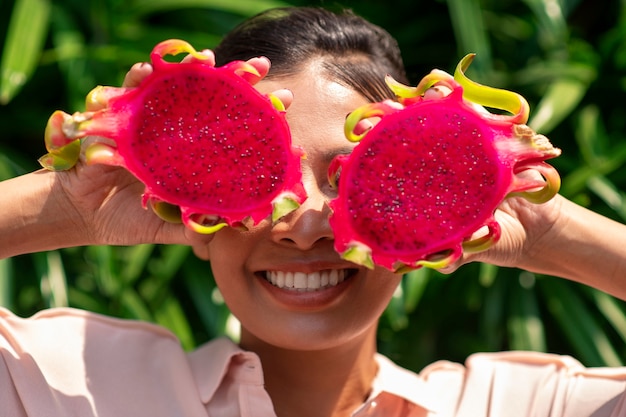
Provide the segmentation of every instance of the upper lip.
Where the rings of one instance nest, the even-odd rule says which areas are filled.
[[[306,273],[311,273],[328,270],[337,269],[351,269],[356,270],[361,267],[346,261],[334,261],[326,260],[301,258],[287,261],[277,261],[265,267],[254,268],[257,272],[268,271],[301,272]]]
[[[283,247],[270,247],[263,251],[256,252],[253,257],[249,258],[248,266],[248,270],[256,272],[272,271],[295,272],[312,273],[320,271],[336,269],[344,269],[361,270],[363,267],[343,259],[340,256],[332,247],[332,240],[318,245],[306,251]]]

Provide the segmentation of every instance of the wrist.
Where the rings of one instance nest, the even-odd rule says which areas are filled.
[[[570,279],[602,290],[622,298],[626,298],[626,285],[623,281],[623,277],[626,272],[626,256],[623,245],[626,240],[626,226],[596,213],[559,196],[555,209],[555,218],[551,226],[526,253],[519,266],[530,271]]]
[[[0,183],[0,191],[3,195],[12,197],[0,203],[0,259],[21,254],[56,249],[84,244],[80,231],[81,229],[76,222],[77,217],[69,202],[65,200],[63,193],[57,192],[56,179],[58,174],[48,171],[41,170],[8,180]]]

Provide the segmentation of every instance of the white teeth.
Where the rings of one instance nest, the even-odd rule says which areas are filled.
[[[284,274],[285,284],[284,282],[284,287],[294,288],[294,274],[292,273],[286,273],[288,274]]]
[[[329,276],[329,285],[334,286],[339,282],[339,274],[337,270],[331,270]],[[342,280],[343,282],[343,277]]]
[[[266,279],[271,283],[279,288],[292,289],[299,291],[313,291],[329,287],[335,286],[345,280],[347,274],[347,270],[325,270],[312,273],[295,272],[271,271],[266,272]]]
[[[294,288],[299,289],[306,289],[308,283],[307,276],[305,273],[297,272],[294,275]]]

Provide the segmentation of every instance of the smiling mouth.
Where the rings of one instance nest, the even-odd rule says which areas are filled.
[[[298,272],[270,271],[265,271],[265,279],[273,285],[279,288],[284,289],[304,292],[317,291],[336,286],[344,281],[352,275],[353,271],[348,269],[332,269],[330,270],[324,270],[311,273]]]

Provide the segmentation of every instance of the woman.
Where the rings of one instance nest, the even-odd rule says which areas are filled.
[[[263,92],[276,92],[290,105],[287,114],[294,142],[305,149],[308,158],[302,162],[303,179],[308,198],[300,208],[273,225],[266,221],[246,232],[227,228],[210,237],[196,235],[179,225],[166,224],[139,206],[143,186],[120,168],[79,165],[67,173],[35,172],[0,184],[0,193],[15,196],[0,209],[0,256],[89,244],[175,243],[192,245],[197,256],[209,260],[222,295],[242,325],[240,346],[222,338],[186,355],[169,332],[149,324],[116,320],[68,309],[46,311],[30,319],[21,319],[4,310],[0,316],[0,403],[10,416],[340,416],[529,416],[574,416],[626,415],[626,369],[589,370],[567,357],[529,353],[475,355],[465,367],[445,362],[435,363],[417,375],[399,368],[375,352],[377,320],[402,277],[380,268],[371,271],[342,260],[334,251],[327,201],[335,195],[325,177],[331,157],[350,151],[342,131],[346,113],[363,104],[391,96],[381,79],[385,73],[404,79],[398,47],[386,32],[348,13],[339,16],[320,9],[277,9],[252,19],[230,33],[215,52],[218,63],[247,58],[263,73],[272,62],[271,72],[256,87]],[[625,299],[626,258],[619,242],[626,242],[626,227],[593,213],[558,196],[540,207],[511,199],[497,212],[504,236],[492,250],[460,259],[449,271],[474,259],[574,279]],[[313,291],[292,291],[273,285],[287,274],[298,274],[313,282],[334,274],[337,284]],[[126,86],[137,85],[152,69],[147,65],[135,65],[126,77]]]

